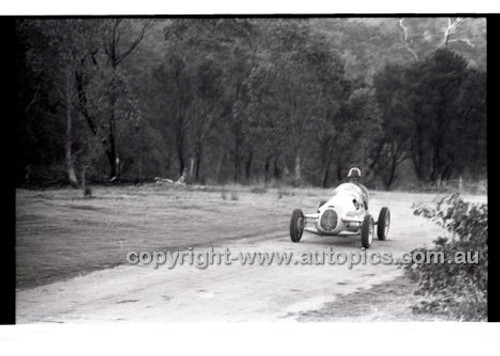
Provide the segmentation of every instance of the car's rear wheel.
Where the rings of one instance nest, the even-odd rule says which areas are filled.
[[[389,231],[390,219],[390,211],[387,207],[383,207],[380,212],[377,224],[377,231],[378,239],[381,240],[386,240]]]
[[[292,214],[290,224],[290,235],[292,242],[299,242],[301,239],[303,232],[305,224],[305,218],[303,212],[299,209],[295,209]]]
[[[361,229],[361,239],[362,247],[366,248],[366,249],[370,247],[371,244],[373,239],[374,227],[374,223],[373,219],[371,215],[367,214],[364,218]]]

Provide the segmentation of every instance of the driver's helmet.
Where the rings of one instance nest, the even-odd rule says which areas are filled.
[[[351,167],[349,171],[347,177],[351,179],[354,178],[361,178],[361,170],[357,167]]]

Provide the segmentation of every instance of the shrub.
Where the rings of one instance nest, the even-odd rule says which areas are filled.
[[[267,188],[263,186],[255,186],[250,189],[251,194],[252,193],[261,195],[266,193],[267,192]]]
[[[429,249],[423,248],[417,249],[411,252],[444,252],[445,258],[445,263],[438,264],[434,263],[422,264],[411,263],[405,267],[412,277],[419,282],[419,288],[416,293],[429,299],[413,307],[414,313],[428,313],[445,315],[462,320],[486,320],[487,316],[488,250],[487,244],[488,234],[488,209],[487,204],[474,204],[465,201],[456,193],[440,200],[434,209],[425,206],[417,207],[414,211],[414,215],[420,215],[435,222],[446,230],[450,236],[446,237],[438,237],[434,242],[434,246]],[[477,263],[460,264],[456,263],[446,263],[449,257],[457,256],[457,252],[468,252],[477,253],[478,259]]]
[[[239,199],[239,195],[238,191],[233,190],[232,192],[231,190],[231,200],[234,201],[238,201]]]
[[[292,197],[296,195],[295,194],[293,191],[284,189],[281,187],[279,187],[278,190],[278,199],[280,199],[285,196],[289,197],[292,196]]]

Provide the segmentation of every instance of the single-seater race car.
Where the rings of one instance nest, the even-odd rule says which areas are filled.
[[[333,195],[329,200],[321,201],[317,212],[310,214],[304,214],[301,209],[295,209],[292,214],[290,224],[290,237],[293,242],[298,242],[301,240],[304,230],[319,235],[348,236],[360,236],[362,247],[369,248],[372,242],[375,226],[377,227],[377,236],[379,240],[386,240],[388,234],[390,222],[390,211],[388,207],[383,207],[380,212],[376,223],[368,211],[368,191],[357,184],[348,182],[341,184],[333,191]]]

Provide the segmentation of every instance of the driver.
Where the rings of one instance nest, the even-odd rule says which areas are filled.
[[[368,190],[365,186],[360,183],[359,183],[361,176],[361,170],[357,167],[351,167],[349,171],[347,177],[350,183],[352,183],[358,186],[362,190],[363,194],[363,202],[366,210],[368,210],[368,197],[369,195]]]

